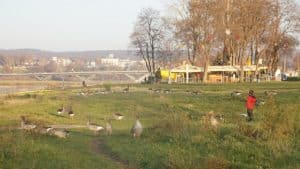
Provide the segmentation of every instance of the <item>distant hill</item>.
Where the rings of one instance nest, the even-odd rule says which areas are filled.
[[[68,51],[60,52],[48,51],[36,49],[18,49],[10,50],[0,49],[0,55],[9,56],[16,56],[29,55],[37,57],[51,57],[55,56],[64,57],[88,57],[86,58],[93,57],[106,57],[110,54],[115,54],[113,55],[117,58],[121,58],[126,59],[124,58],[132,59],[136,59],[139,57],[135,55],[135,51],[125,50],[104,50],[84,51]]]

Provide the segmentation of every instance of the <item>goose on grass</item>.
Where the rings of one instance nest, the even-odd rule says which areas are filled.
[[[48,131],[49,134],[52,135],[56,136],[60,138],[65,138],[69,135],[69,131],[68,131],[65,129],[61,129],[49,128]]]
[[[263,93],[267,96],[276,95],[279,93],[277,91],[271,90],[270,91],[266,91]]]
[[[127,87],[123,89],[123,93],[128,93],[129,91],[129,85],[127,85]]]
[[[231,96],[240,96],[242,93],[238,91],[233,91],[231,94]]]
[[[213,111],[210,111],[208,114],[208,115],[210,122],[211,126],[214,126],[212,127],[217,128],[219,124],[218,120],[217,120]]]
[[[99,133],[101,130],[105,130],[103,129],[105,128],[95,123],[90,123],[90,120],[88,120],[87,124],[87,128],[92,131],[94,131],[95,135],[98,131]]]
[[[137,114],[135,123],[131,129],[130,133],[132,134],[133,138],[139,138],[141,135],[143,131],[143,127],[140,121],[139,122],[139,117]]]
[[[119,113],[114,113],[113,116],[114,119],[117,120],[122,120],[125,116]]]
[[[69,116],[72,120],[75,115],[74,111],[73,110],[71,106],[70,109],[68,113]]]
[[[61,105],[61,108],[57,109],[57,114],[60,115],[64,113],[65,111],[65,109],[63,105]]]
[[[27,121],[26,120],[25,116],[21,116],[21,129],[26,130],[31,130],[36,128],[36,125],[32,124],[31,124]]]

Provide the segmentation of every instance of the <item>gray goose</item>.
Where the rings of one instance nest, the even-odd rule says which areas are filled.
[[[129,85],[127,85],[127,87],[123,89],[123,93],[128,93],[129,91]]]
[[[75,112],[74,114],[73,110],[71,105],[70,108],[68,112],[69,117],[70,117],[72,120],[75,115]]]
[[[100,131],[105,129],[103,128],[105,127],[103,127],[99,125],[94,123],[90,123],[90,120],[88,120],[87,125],[88,129],[92,131],[94,131],[95,134]]]
[[[266,96],[277,95],[279,93],[277,91],[271,90],[270,91],[266,91],[264,92]]]
[[[231,96],[240,96],[242,93],[238,91],[233,91],[231,94]]]
[[[56,136],[60,138],[65,138],[69,135],[69,131],[68,131],[64,129],[60,129],[50,128],[47,130],[50,135],[52,135]]]
[[[117,120],[122,120],[125,116],[119,113],[114,113],[113,116],[114,119]]]
[[[141,136],[143,129],[143,127],[140,121],[139,122],[139,118],[137,115],[135,123],[132,128],[130,132],[133,136],[135,138],[139,138]]]
[[[21,129],[27,130],[31,130],[36,128],[37,126],[33,124],[29,124],[26,120],[24,116],[21,116]]]
[[[61,108],[57,109],[57,114],[60,115],[64,113],[65,111],[65,109],[63,105],[61,105]]]
[[[213,111],[210,111],[208,114],[209,119],[210,117],[209,121],[210,119],[210,123],[213,127],[217,128],[219,124],[218,120],[217,120]]]

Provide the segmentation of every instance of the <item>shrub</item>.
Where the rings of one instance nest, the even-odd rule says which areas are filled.
[[[286,81],[300,81],[300,77],[287,77]]]
[[[105,89],[105,91],[110,92],[111,90],[111,84],[107,83],[105,84],[103,84],[103,85]]]

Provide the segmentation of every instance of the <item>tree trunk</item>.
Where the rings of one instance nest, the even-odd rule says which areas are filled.
[[[204,68],[203,83],[207,83],[208,79],[208,70],[209,62],[207,58],[209,57],[205,56],[205,61],[206,59],[205,63]]]
[[[208,79],[208,73],[209,59],[209,54],[208,49],[204,48],[204,53],[205,51],[204,56],[204,72],[203,79],[203,83],[207,83]]]
[[[244,82],[244,56],[245,50],[243,46],[242,49],[240,50],[242,50],[240,54],[241,54],[240,57],[240,77],[239,81],[242,82]]]

